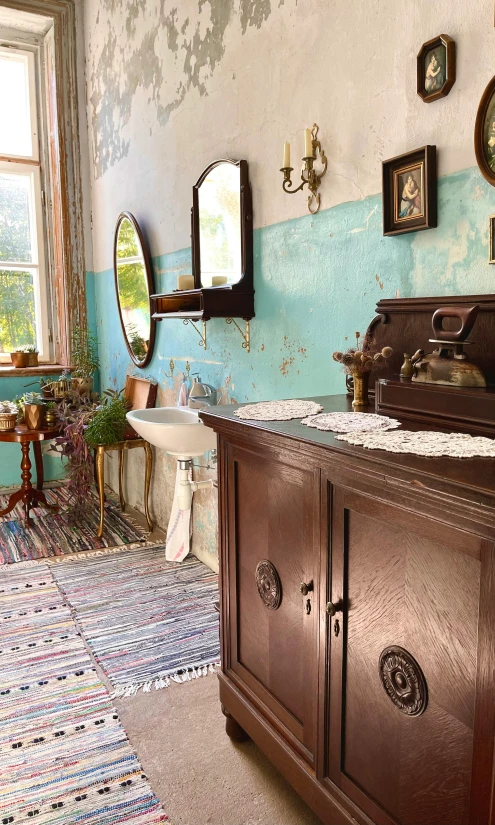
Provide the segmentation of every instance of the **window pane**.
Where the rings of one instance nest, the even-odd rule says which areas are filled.
[[[30,344],[36,344],[35,305],[35,295],[33,279],[33,273],[29,272],[6,270],[0,269],[0,353],[10,353],[17,347]]]
[[[0,53],[0,154],[31,157],[33,152],[31,126],[29,94],[29,75],[27,57],[20,55]]]
[[[27,263],[33,261],[31,236],[32,230],[30,218],[31,181],[30,176],[12,175],[0,173],[0,261],[23,262]]]

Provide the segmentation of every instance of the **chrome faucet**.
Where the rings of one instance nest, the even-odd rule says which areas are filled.
[[[204,409],[217,404],[217,391],[209,384],[202,383],[199,374],[198,379],[193,382],[189,395],[188,406],[193,409]]]

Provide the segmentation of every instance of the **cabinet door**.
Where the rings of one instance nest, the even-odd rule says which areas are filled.
[[[493,822],[489,810],[493,763],[493,600],[493,545],[473,535],[344,489],[334,488],[331,545],[330,601],[344,609],[336,614],[340,631],[336,637],[333,618],[328,621],[327,647],[330,651],[326,693],[327,700],[326,781],[332,780],[379,825],[463,825]]]
[[[260,454],[228,444],[227,497],[227,548],[223,555],[222,586],[228,590],[226,632],[228,649],[224,653],[224,668],[229,676],[259,708],[305,759],[312,764],[314,747],[317,646],[317,607],[313,585],[316,573],[319,514],[319,474],[292,462],[289,454],[272,453]],[[301,583],[309,586],[306,596],[301,591]]]

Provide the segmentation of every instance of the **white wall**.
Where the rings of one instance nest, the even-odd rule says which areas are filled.
[[[124,205],[133,209],[150,228],[152,253],[164,253],[188,246],[191,187],[206,164],[220,155],[248,158],[254,194],[255,227],[271,224],[306,213],[305,195],[283,195],[280,169],[283,140],[291,139],[294,161],[302,155],[302,129],[317,121],[330,166],[322,190],[323,208],[381,191],[380,160],[431,142],[439,146],[439,173],[443,175],[474,165],[473,130],[478,101],[494,69],[493,3],[482,0],[463,2],[420,0],[408,3],[386,0],[181,0],[85,0],[89,128],[95,165],[93,171],[94,269],[98,271],[111,267],[111,241],[116,217]],[[425,105],[416,94],[416,55],[423,42],[441,33],[450,34],[457,42],[458,79],[448,98]]]

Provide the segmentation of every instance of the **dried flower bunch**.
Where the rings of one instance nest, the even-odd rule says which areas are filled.
[[[346,374],[361,373],[371,372],[372,369],[382,366],[385,362],[393,353],[392,347],[385,347],[380,350],[376,350],[372,339],[366,334],[361,341],[361,333],[356,331],[356,346],[350,348],[344,352],[337,351],[333,353],[333,359],[343,365]]]

